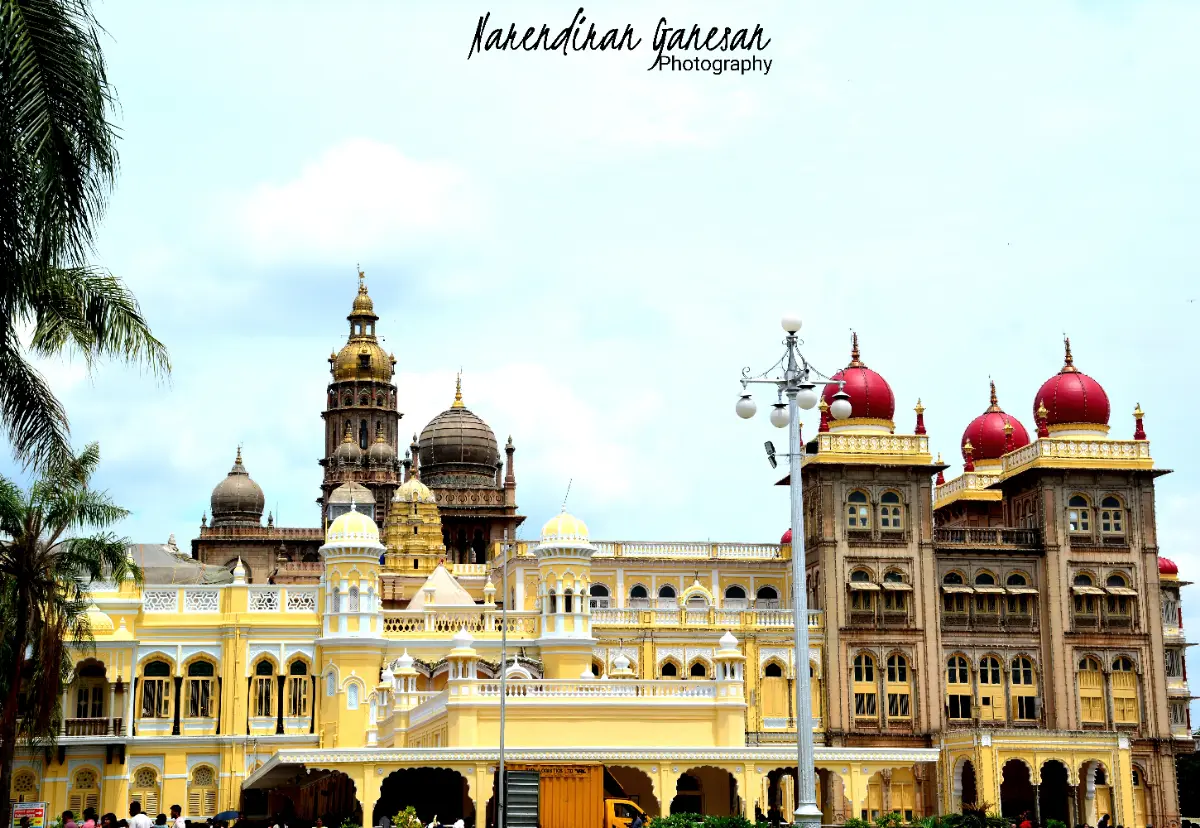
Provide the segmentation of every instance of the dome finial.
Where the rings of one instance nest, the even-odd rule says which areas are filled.
[[[856,331],[852,331],[852,340],[851,361],[847,367],[861,367],[863,364],[860,358],[860,353],[858,339]]]
[[[973,457],[974,448],[969,439],[962,446],[964,460],[964,471],[973,472],[975,468]]]
[[[454,400],[452,404],[452,408],[464,408],[464,405],[461,390],[461,368],[456,377],[456,391]]]
[[[358,273],[358,280],[359,282],[358,291],[361,295],[367,292],[365,285],[365,274],[360,265],[355,265]]]
[[[242,465],[243,462],[242,457],[242,447],[239,442],[237,449],[235,461],[235,465]]]
[[[1070,341],[1068,336],[1064,334],[1064,341],[1065,359],[1063,368],[1061,369],[1061,373],[1072,373],[1077,372],[1078,369],[1073,365],[1073,358],[1071,350]]]
[[[914,410],[916,414],[916,424],[914,433],[918,435],[923,435],[927,433],[924,422],[923,416],[926,409],[923,405],[919,397]]]
[[[347,421],[345,433],[342,442],[345,443],[353,442],[352,427],[349,421]]]
[[[1001,409],[998,404],[995,382],[989,378],[990,388],[990,403],[987,412],[1001,412]]]
[[[1135,427],[1134,440],[1146,440],[1147,438],[1143,423],[1144,413],[1140,406],[1140,403],[1136,403],[1133,415],[1135,419]]]
[[[1048,422],[1048,411],[1044,404],[1044,399],[1040,399],[1037,410],[1036,409],[1037,432],[1039,438],[1049,437]]]

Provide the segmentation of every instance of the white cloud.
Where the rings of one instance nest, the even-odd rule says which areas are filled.
[[[468,229],[479,217],[480,205],[466,173],[456,165],[442,161],[412,159],[393,146],[373,140],[350,139],[334,147],[303,167],[296,178],[282,184],[263,184],[240,198],[231,212],[235,234],[258,261],[356,261],[373,253],[411,247],[429,236]]]

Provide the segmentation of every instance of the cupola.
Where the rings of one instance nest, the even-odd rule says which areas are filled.
[[[264,497],[262,489],[252,480],[243,464],[241,450],[239,446],[234,464],[226,478],[213,489],[210,501],[213,526],[252,525],[260,525],[264,506]]]
[[[1023,447],[1029,443],[1029,437],[1023,425],[1017,420],[1003,411],[998,404],[995,383],[990,383],[990,404],[984,412],[973,419],[964,431],[960,443],[963,448],[963,456],[966,461],[966,445],[972,445],[972,458],[976,467],[998,466],[1001,457],[1010,451]]]
[[[844,390],[851,400],[851,416],[845,420],[829,420],[828,431],[855,430],[892,431],[895,408],[895,397],[887,381],[877,372],[867,367],[861,359],[857,333],[852,333],[851,359],[848,365],[834,374],[824,390],[823,399],[826,405],[832,405],[834,396],[839,390],[839,380],[844,381]]]
[[[1042,384],[1033,401],[1032,408],[1036,416],[1041,405],[1045,408],[1045,420],[1050,436],[1095,438],[1097,433],[1107,434],[1110,411],[1109,399],[1102,386],[1095,380],[1082,372],[1074,365],[1069,338],[1064,338],[1065,357],[1063,366],[1058,373]]]

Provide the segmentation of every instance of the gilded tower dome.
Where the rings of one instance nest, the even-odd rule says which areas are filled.
[[[373,309],[373,303],[367,291],[364,273],[359,270],[359,287],[347,319],[349,323],[349,340],[337,354],[330,357],[331,372],[335,381],[372,380],[390,383],[394,374],[395,358],[384,350],[377,341],[375,327],[378,318]]]
[[[362,450],[354,439],[351,426],[348,422],[343,440],[338,446],[334,453],[334,460],[338,463],[357,464],[361,462],[363,454]]]
[[[419,464],[421,477],[428,485],[435,486],[451,483],[466,483],[491,484],[495,482],[499,461],[498,443],[493,431],[482,419],[466,408],[462,398],[460,378],[456,386],[455,398],[450,408],[433,418],[423,430],[419,440]]]
[[[241,449],[239,446],[234,464],[227,477],[213,489],[210,501],[213,526],[228,525],[260,525],[265,501],[262,489],[250,478],[242,460]]]
[[[394,448],[388,443],[382,422],[377,427],[375,442],[370,445],[367,451],[367,459],[377,464],[391,464],[395,462],[397,454]]]

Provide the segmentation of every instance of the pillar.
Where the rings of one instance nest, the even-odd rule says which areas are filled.
[[[1129,736],[1121,735],[1118,740],[1118,748],[1115,766],[1114,779],[1109,780],[1112,790],[1113,807],[1115,812],[1112,822],[1118,825],[1128,825],[1134,817],[1132,778],[1132,762]]]

